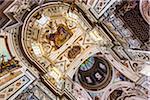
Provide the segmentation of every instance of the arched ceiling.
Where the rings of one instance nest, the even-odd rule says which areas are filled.
[[[147,0],[136,0],[132,1],[122,0],[16,0],[12,1],[6,0],[1,0],[0,5],[0,84],[0,100],[31,100],[29,99],[38,100],[129,100],[127,99],[146,100],[149,98],[150,82],[150,73],[148,69],[150,60],[150,49],[149,30],[150,32],[149,23],[149,8],[150,2]]]

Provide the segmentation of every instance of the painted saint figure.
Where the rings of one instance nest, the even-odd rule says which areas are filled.
[[[58,29],[57,27],[57,32],[56,32],[53,34],[49,34],[46,36],[49,41],[53,41],[55,49],[59,49],[66,41],[67,43],[67,39],[68,41],[69,39],[72,35],[72,31],[71,33],[70,30],[68,28],[61,24],[62,25],[59,25]]]

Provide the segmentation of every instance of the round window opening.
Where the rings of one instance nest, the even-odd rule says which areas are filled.
[[[90,57],[83,62],[80,66],[77,74],[78,75],[78,79],[82,86],[87,89],[89,90],[96,91],[100,90],[106,87],[110,82],[112,78],[112,68],[106,59],[105,59],[101,57],[95,56],[91,56],[93,57]]]

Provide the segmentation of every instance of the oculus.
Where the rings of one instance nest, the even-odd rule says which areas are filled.
[[[88,90],[97,91],[102,89],[106,87],[110,82],[112,78],[112,68],[106,59],[103,58],[98,56],[93,56],[91,57],[90,57],[80,65],[77,75],[78,75],[78,79],[82,86]]]

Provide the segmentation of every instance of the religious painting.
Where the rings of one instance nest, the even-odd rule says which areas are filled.
[[[70,39],[73,34],[69,29],[69,28],[65,26],[62,24],[61,23],[58,27],[56,32],[51,34],[51,33],[47,35],[47,38],[55,49],[56,51],[58,49]],[[54,43],[51,43],[52,42]]]
[[[3,72],[7,72],[15,68],[22,67],[19,65],[19,61],[18,61],[14,59],[15,57],[12,58],[7,61],[5,61],[4,56],[5,58],[4,54],[1,58],[0,63],[0,76],[1,76]]]
[[[73,59],[79,54],[80,54],[81,50],[81,47],[79,46],[74,46],[71,48],[72,49],[68,51],[68,58]]]

